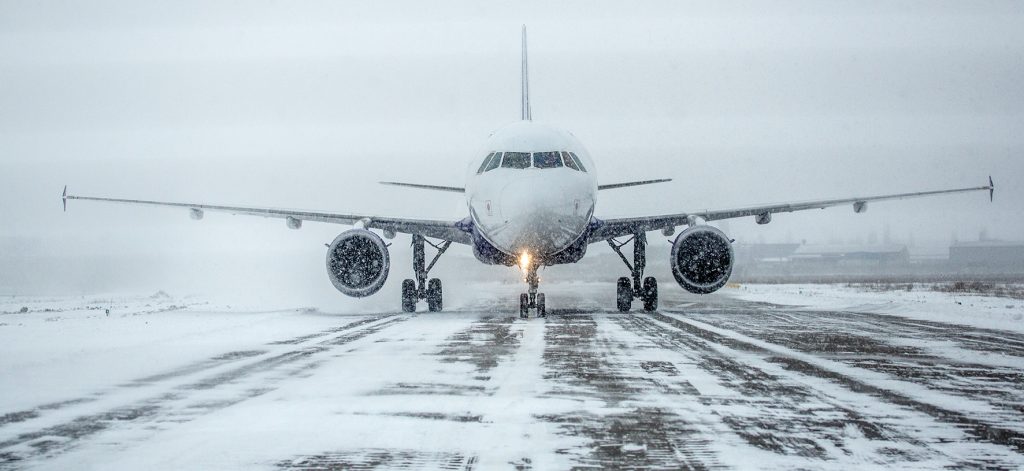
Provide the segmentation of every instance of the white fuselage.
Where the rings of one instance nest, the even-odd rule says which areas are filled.
[[[502,128],[492,134],[485,147],[471,162],[466,187],[466,197],[472,219],[480,235],[502,252],[518,257],[525,253],[539,259],[556,254],[568,247],[584,233],[593,215],[597,189],[594,164],[585,148],[571,133],[554,127],[530,121],[520,121]],[[506,156],[510,153],[520,160],[518,164],[506,161],[489,170],[479,171],[489,155],[499,152]],[[530,154],[540,162],[543,154],[546,163],[536,165],[533,160],[523,169],[523,154]],[[565,160],[552,161],[552,153],[556,153]]]

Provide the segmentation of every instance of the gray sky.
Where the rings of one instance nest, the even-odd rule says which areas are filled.
[[[533,117],[569,128],[590,148],[602,182],[669,176],[673,183],[601,193],[597,215],[651,214],[762,203],[981,185],[991,173],[999,188],[993,205],[981,194],[878,204],[859,216],[847,208],[779,216],[767,227],[746,219],[730,222],[727,230],[740,241],[852,241],[888,231],[894,238],[935,245],[976,238],[982,228],[993,238],[1024,240],[1024,87],[1024,4],[1017,2],[559,2],[508,2],[485,6],[479,2],[228,2],[207,0],[166,2],[0,2],[0,250],[65,258],[133,252],[160,260],[221,256],[225,253],[258,254],[292,250],[322,258],[322,246],[344,227],[311,224],[295,233],[279,222],[210,215],[198,225],[180,211],[79,203],[63,215],[58,197],[63,184],[82,194],[359,212],[454,219],[465,215],[460,196],[377,186],[381,178],[461,186],[467,164],[490,131],[519,117],[519,24],[529,25]],[[327,284],[319,261],[309,272],[311,282]]]

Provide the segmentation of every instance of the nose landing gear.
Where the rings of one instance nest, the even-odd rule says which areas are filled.
[[[413,255],[413,269],[417,280],[405,279],[402,285],[402,311],[407,312],[415,312],[418,301],[422,299],[427,301],[429,311],[438,312],[442,310],[443,303],[442,281],[436,278],[427,279],[430,270],[451,244],[451,241],[445,241],[439,244],[428,242],[422,235],[412,235]],[[437,252],[429,265],[425,265],[425,247],[426,243],[435,248]]]
[[[617,307],[620,312],[629,312],[633,299],[639,299],[643,301],[644,310],[648,312],[656,311],[658,304],[658,286],[655,277],[643,277],[646,261],[646,237],[644,232],[637,232],[630,238],[633,243],[634,259],[632,265],[621,251],[621,247],[627,244],[630,240],[620,243],[614,239],[608,239],[608,244],[620,257],[631,273],[631,277],[622,277],[617,280]]]
[[[536,309],[537,317],[546,317],[546,301],[544,293],[538,293],[539,279],[537,272],[537,263],[531,263],[526,269],[526,281],[529,286],[528,292],[520,294],[520,304],[519,317],[523,319],[529,318],[529,309]]]

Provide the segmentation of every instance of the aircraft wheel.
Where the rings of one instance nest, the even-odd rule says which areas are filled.
[[[440,312],[443,306],[442,302],[443,300],[442,285],[441,280],[435,278],[429,280],[427,285],[426,296],[429,311],[434,312]]]
[[[529,306],[529,295],[523,292],[520,296],[520,318],[524,319],[528,318]]]
[[[629,278],[625,277],[620,277],[617,282],[617,307],[620,312],[627,312],[630,310],[633,297],[631,282]]]
[[[545,295],[542,293],[538,293],[536,299],[537,309],[537,313],[538,317],[546,317],[546,308]]]
[[[658,287],[656,279],[653,277],[648,277],[644,279],[643,286],[643,292],[642,294],[645,311],[650,312],[655,311],[658,306]]]
[[[405,312],[415,312],[416,308],[417,300],[416,285],[414,280],[410,279],[405,279],[402,284],[402,310]]]

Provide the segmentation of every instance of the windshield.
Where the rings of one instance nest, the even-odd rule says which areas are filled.
[[[502,152],[495,152],[493,156],[486,166],[485,171],[489,171],[494,169],[498,167],[501,162],[502,158]]]
[[[486,156],[483,162],[479,168],[477,172],[477,174],[484,172],[491,160],[495,155],[496,154],[492,152]]]
[[[581,161],[575,153],[569,151],[569,155],[580,171],[587,172],[586,168],[583,165]]]
[[[560,152],[561,155],[564,161],[565,166],[575,170],[579,171],[580,169],[572,159],[568,152]]]
[[[534,167],[539,168],[554,168],[562,166],[562,160],[559,152],[537,152],[533,154]]]
[[[505,152],[501,165],[502,168],[524,169],[530,167],[531,161],[531,153],[515,152]]]
[[[567,167],[579,171],[586,171],[575,155],[570,152],[558,151],[548,152],[494,152],[486,156],[477,173],[483,173],[499,167],[517,169],[535,168],[544,169]]]

